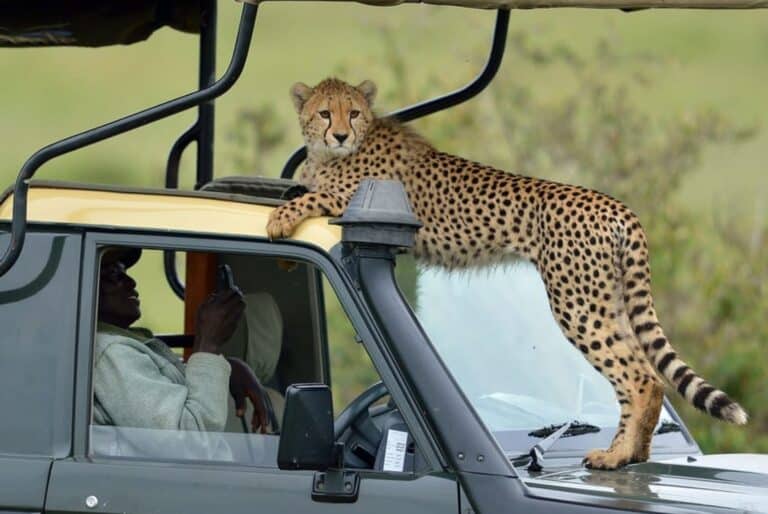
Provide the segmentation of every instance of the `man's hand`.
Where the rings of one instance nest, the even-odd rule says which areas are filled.
[[[254,411],[251,423],[253,432],[258,431],[263,434],[266,432],[269,421],[264,399],[267,393],[262,386],[250,367],[244,362],[238,358],[226,357],[231,366],[230,387],[230,391],[235,401],[236,415],[241,418],[245,414],[246,398],[249,398],[254,407]]]
[[[210,295],[198,310],[197,315],[195,337],[193,347],[193,352],[200,352],[219,353],[221,347],[232,335],[243,312],[245,305],[242,294],[238,289],[226,289]]]

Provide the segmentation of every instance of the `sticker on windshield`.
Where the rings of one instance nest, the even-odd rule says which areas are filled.
[[[402,472],[404,467],[408,433],[407,432],[389,429],[388,432],[383,467],[383,471],[389,471]]]

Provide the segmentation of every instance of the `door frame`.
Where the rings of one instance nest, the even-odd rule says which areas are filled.
[[[339,264],[320,248],[307,244],[288,241],[273,242],[259,238],[230,237],[204,234],[172,234],[135,230],[101,230],[96,228],[88,231],[83,238],[81,282],[79,304],[72,452],[73,460],[92,460],[89,454],[89,437],[92,414],[92,367],[98,276],[98,251],[100,247],[112,245],[135,246],[148,249],[232,253],[246,253],[269,257],[280,257],[308,262],[324,273],[383,381],[386,385],[393,400],[397,405],[426,464],[425,471],[442,473],[446,468],[445,460],[426,419],[421,415],[417,400],[386,346],[374,318],[366,306],[362,296],[351,279]],[[370,475],[364,471],[361,475]]]

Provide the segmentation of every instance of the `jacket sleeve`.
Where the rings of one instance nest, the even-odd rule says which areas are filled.
[[[115,425],[144,428],[210,431],[222,431],[225,425],[227,413],[230,364],[222,357],[214,354],[198,353],[191,355],[185,369],[186,384],[175,382],[163,373],[161,368],[164,364],[153,359],[149,354],[127,344],[114,343],[106,347],[97,360],[94,373],[94,391],[96,398]],[[174,367],[169,361],[166,366]]]

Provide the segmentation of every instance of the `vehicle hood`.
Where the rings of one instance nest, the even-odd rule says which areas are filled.
[[[553,468],[537,473],[527,473],[521,470],[521,476],[531,495],[558,498],[562,500],[579,502],[586,501],[582,496],[600,499],[596,503],[638,510],[645,510],[653,505],[653,511],[664,510],[663,505],[669,505],[671,512],[681,508],[687,511],[723,512],[728,511],[768,513],[768,455],[746,454],[729,454],[686,457],[635,464],[616,471],[591,470],[581,467]]]

